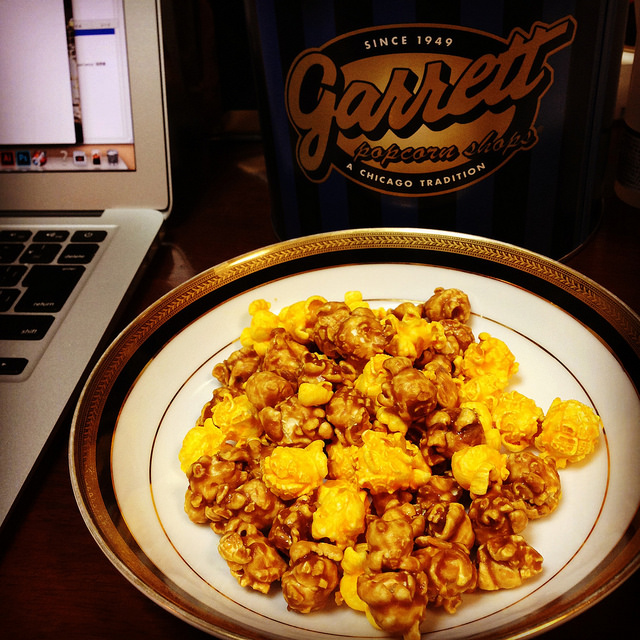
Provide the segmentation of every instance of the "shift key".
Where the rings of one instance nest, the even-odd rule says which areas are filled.
[[[23,284],[26,290],[16,304],[15,311],[19,313],[38,313],[57,312],[62,308],[84,272],[86,268],[78,265],[70,266],[48,265],[34,265],[24,279]]]
[[[13,315],[0,315],[0,340],[39,340],[43,338],[54,321],[54,317],[46,315]]]

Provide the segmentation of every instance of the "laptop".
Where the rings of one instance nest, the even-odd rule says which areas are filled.
[[[172,206],[161,27],[160,0],[3,0],[0,4],[0,296],[0,525],[4,523],[57,425],[61,423],[107,338],[109,326],[147,261]]]

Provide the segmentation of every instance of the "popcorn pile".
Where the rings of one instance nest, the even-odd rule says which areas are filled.
[[[467,592],[515,587],[542,570],[542,557],[521,535],[530,521],[551,514],[562,498],[558,469],[583,459],[597,447],[602,423],[592,409],[577,401],[556,399],[545,415],[532,399],[507,388],[519,366],[505,342],[482,332],[476,340],[468,323],[472,311],[467,295],[460,290],[438,288],[424,304],[404,303],[393,309],[371,309],[359,292],[347,292],[343,303],[314,296],[273,313],[265,300],[250,304],[251,324],[241,334],[242,347],[212,370],[220,385],[185,438],[178,459],[189,481],[184,507],[192,522],[209,525],[220,536],[218,548],[239,584],[266,593],[278,581],[289,609],[303,613],[324,609],[331,601],[364,612],[374,627],[417,640],[428,606],[454,613]]]

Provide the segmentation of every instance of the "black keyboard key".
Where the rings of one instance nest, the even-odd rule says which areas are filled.
[[[8,311],[20,294],[20,290],[16,289],[0,289],[0,312]]]
[[[79,230],[74,232],[71,238],[71,242],[102,242],[106,238],[107,234],[107,230]]]
[[[0,286],[5,287],[11,287],[16,286],[27,271],[28,267],[24,265],[0,265]]]
[[[36,313],[55,312],[61,309],[86,269],[81,266],[34,265],[22,282],[27,289],[15,306],[16,312]]]
[[[14,262],[20,255],[24,249],[25,245],[18,243],[0,243],[0,263],[6,264]]]
[[[54,243],[34,243],[29,245],[20,258],[20,262],[24,264],[45,264],[53,262],[62,247],[60,244]]]
[[[65,230],[38,230],[33,239],[34,242],[62,242],[66,240],[69,235],[69,231]]]
[[[79,243],[67,245],[58,259],[58,264],[88,264],[94,257],[99,247],[99,244]]]
[[[23,315],[10,314],[6,315],[0,315],[0,339],[5,340],[39,340],[43,338],[54,321],[54,316],[46,315]]]
[[[0,357],[0,375],[18,375],[22,373],[28,364],[28,360],[24,358],[12,357]]]
[[[5,229],[0,231],[0,242],[25,242],[31,237],[32,233],[30,230],[18,229]]]

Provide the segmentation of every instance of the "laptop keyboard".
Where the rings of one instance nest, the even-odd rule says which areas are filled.
[[[18,229],[0,229],[0,377],[20,376],[38,351],[33,349],[33,342],[44,342],[49,337],[57,317],[66,311],[65,306],[107,239],[109,231],[95,228],[70,230],[57,228],[35,230],[22,228]],[[21,348],[24,344],[24,354]]]

